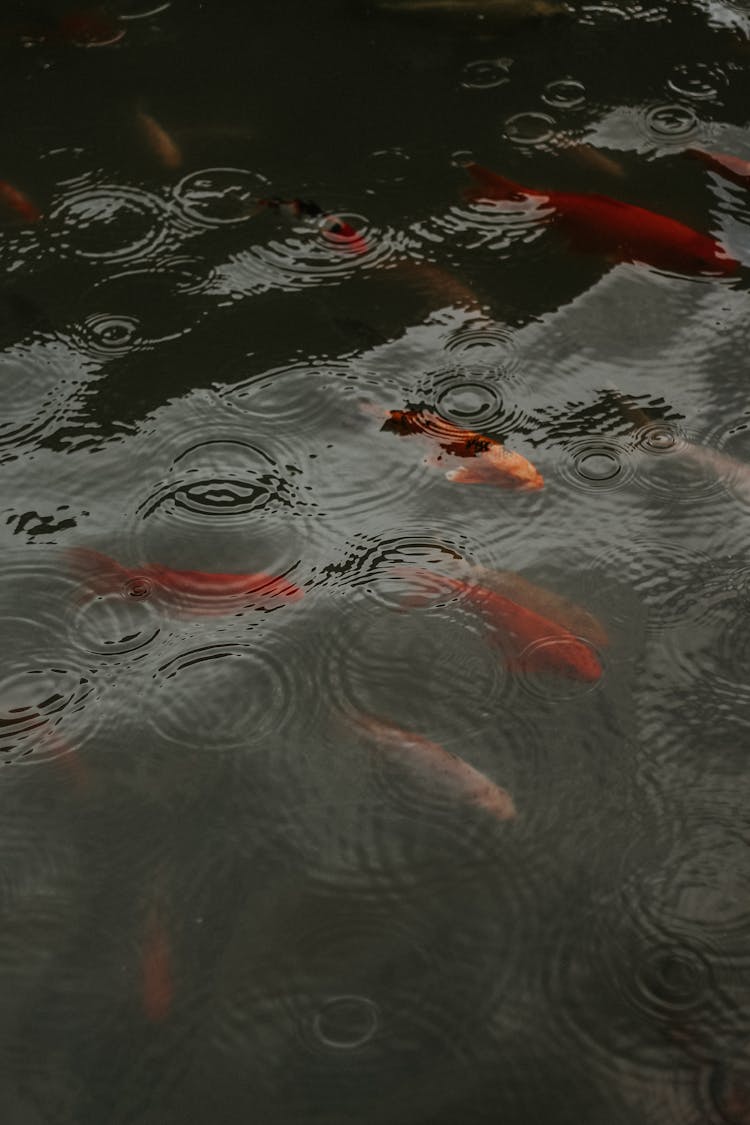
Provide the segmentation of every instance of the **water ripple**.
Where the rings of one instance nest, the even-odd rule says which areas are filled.
[[[63,198],[52,207],[48,219],[53,244],[63,253],[70,253],[84,259],[118,264],[148,257],[163,249],[169,237],[168,210],[159,197],[138,187],[118,184],[94,183],[71,188]]]
[[[507,118],[504,123],[504,131],[509,140],[520,146],[540,147],[553,140],[557,131],[557,125],[554,119],[550,115],[539,112],[522,112]]]
[[[708,447],[695,440],[697,436],[675,422],[659,421],[642,426],[635,434],[639,449],[649,455],[642,459],[637,476],[638,482],[642,488],[673,503],[691,503],[720,495],[725,487],[720,471],[722,464],[721,457]],[[726,465],[732,464],[727,458]]]
[[[577,488],[588,491],[609,491],[626,486],[634,476],[632,445],[626,440],[608,436],[604,437],[596,436],[566,443],[565,456],[559,463],[559,472],[563,480]]]
[[[173,189],[173,195],[178,209],[191,225],[201,228],[229,225],[244,222],[256,213],[259,197],[267,195],[269,184],[267,179],[261,174],[244,169],[223,167],[203,169],[186,175]]]
[[[67,755],[90,738],[98,723],[97,701],[99,688],[65,611],[68,606],[72,617],[74,602],[74,584],[61,571],[58,558],[52,557],[11,556],[6,558],[0,610],[6,647],[6,657],[0,682],[0,756],[4,762],[21,760],[31,756],[35,760]]]
[[[169,742],[211,754],[250,748],[285,730],[295,708],[304,708],[308,717],[314,714],[315,701],[305,689],[306,671],[293,663],[286,654],[268,644],[224,643],[217,642],[180,652],[155,670],[151,684],[144,695],[143,705],[158,736]]]
[[[476,60],[466,64],[461,72],[460,83],[465,89],[483,89],[494,88],[504,85],[510,81],[510,70],[513,63],[512,58],[500,57],[501,58]]]
[[[61,425],[72,393],[84,379],[85,371],[70,362],[75,359],[67,348],[50,345],[31,344],[27,346],[17,345],[0,353],[0,375],[3,387],[3,410],[0,419],[0,458],[14,458],[20,451],[36,448]]]

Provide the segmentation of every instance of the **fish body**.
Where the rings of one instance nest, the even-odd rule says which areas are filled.
[[[472,162],[466,168],[477,185],[466,192],[467,198],[497,200],[512,199],[524,196],[546,202],[552,208],[554,221],[569,235],[574,246],[582,251],[614,256],[621,261],[640,261],[660,268],[691,274],[703,272],[728,275],[739,270],[739,262],[731,258],[716,240],[664,215],[602,195],[547,191],[525,188]]]
[[[25,222],[34,223],[41,219],[42,213],[29,197],[17,188],[6,181],[0,181],[0,201],[4,207],[12,212]]]
[[[471,804],[483,809],[499,820],[513,819],[516,815],[516,808],[509,793],[463,759],[419,734],[402,729],[396,725],[369,715],[358,715],[355,723],[379,748],[434,778],[438,779],[447,790]]]
[[[150,1023],[162,1023],[170,1016],[173,1000],[173,980],[171,943],[160,911],[154,906],[150,909],[146,924],[141,959],[141,998],[144,1015]]]
[[[685,155],[701,162],[712,171],[743,187],[750,187],[750,162],[731,155],[721,154],[712,154],[696,148],[685,149]]]
[[[460,458],[471,459],[471,464],[449,470],[445,476],[450,480],[460,483],[489,483],[524,490],[536,490],[543,487],[543,477],[523,455],[508,450],[498,442],[482,434],[460,427],[428,409],[411,410],[388,410],[381,429],[403,436],[419,435],[428,439],[449,455]]]
[[[138,109],[135,117],[136,125],[145,143],[162,167],[171,171],[179,169],[183,163],[183,153],[178,144],[153,116],[143,110]]]
[[[520,574],[510,571],[497,571],[477,566],[470,569],[470,576],[477,583],[535,612],[573,634],[586,640],[596,647],[606,647],[609,643],[609,637],[602,624],[587,610],[551,590],[536,585]]]
[[[391,568],[392,573],[423,580],[427,588],[437,594],[456,594],[463,597],[489,624],[496,639],[504,649],[509,665],[524,671],[555,673],[586,682],[597,682],[602,674],[602,668],[596,653],[590,645],[550,618],[545,617],[486,586],[419,568]]]
[[[153,598],[160,606],[179,615],[194,616],[217,616],[234,612],[248,604],[264,605],[279,601],[295,601],[303,596],[303,590],[284,578],[263,573],[235,574],[173,569],[159,564],[149,564],[135,568],[124,567],[104,554],[88,548],[68,548],[67,557],[72,567],[82,575],[89,592],[95,595],[117,593],[134,598]]]

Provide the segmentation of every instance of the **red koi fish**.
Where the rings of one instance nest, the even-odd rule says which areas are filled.
[[[428,439],[450,456],[471,459],[471,464],[446,471],[447,479],[459,483],[486,483],[528,491],[543,488],[543,477],[523,455],[508,450],[500,443],[479,433],[457,426],[428,409],[382,411],[378,408],[373,409],[380,415],[387,414],[381,430],[397,433],[399,436],[418,435]],[[440,464],[439,456],[431,463]]]
[[[173,986],[172,951],[168,933],[159,909],[155,904],[149,911],[146,924],[141,959],[141,998],[144,1015],[150,1023],[162,1023],[169,1017],[172,1007],[174,990]]]
[[[159,607],[178,616],[218,616],[236,612],[249,605],[264,607],[279,601],[295,601],[303,596],[303,590],[282,577],[261,573],[243,574],[177,570],[158,564],[148,564],[142,567],[128,568],[98,551],[83,547],[67,549],[67,558],[73,569],[82,574],[89,593],[95,595],[118,593],[131,598],[153,597]]]
[[[688,148],[684,153],[687,157],[698,160],[710,169],[727,179],[743,187],[750,187],[750,162],[731,155],[719,154],[712,154],[696,148]]]
[[[533,611],[557,624],[562,628],[600,648],[609,646],[609,637],[601,622],[586,609],[549,589],[538,586],[516,572],[491,570],[483,567],[472,567],[469,572],[471,577],[481,585]]]
[[[591,646],[556,622],[529,609],[487,587],[420,568],[392,567],[391,573],[423,581],[428,590],[440,596],[452,593],[465,597],[470,606],[478,611],[489,624],[492,631],[491,640],[497,640],[505,650],[507,666],[523,671],[540,672],[553,672],[570,678],[587,682],[597,682],[602,674],[602,667],[596,654]],[[541,644],[542,640],[556,643]]]
[[[499,820],[513,819],[516,815],[516,808],[509,793],[463,759],[416,733],[404,730],[394,724],[363,713],[356,718],[355,724],[377,747],[436,779],[452,794],[486,811]]]
[[[184,160],[182,150],[174,139],[154,117],[140,107],[136,112],[135,117],[136,127],[148,148],[162,167],[169,171],[174,171],[182,167]]]
[[[0,201],[5,208],[11,211],[26,223],[35,223],[41,219],[42,213],[36,205],[21,191],[6,181],[0,181]]]
[[[546,202],[554,211],[553,220],[570,236],[574,246],[583,251],[615,256],[620,261],[639,261],[664,269],[693,274],[703,272],[728,275],[737,272],[741,264],[728,256],[724,248],[710,236],[704,235],[675,220],[640,207],[601,195],[543,191],[525,188],[472,162],[465,167],[478,186],[467,190],[466,197],[472,200],[506,200],[524,196]]]

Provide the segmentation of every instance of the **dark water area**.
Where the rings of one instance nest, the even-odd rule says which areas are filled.
[[[0,528],[3,538],[1,696],[0,1125],[305,1125],[746,1125],[750,1120],[750,404],[747,391],[750,255],[750,166],[729,176],[710,157],[750,159],[750,6],[737,0],[679,2],[276,0],[246,4],[120,0],[99,8],[5,2],[0,20],[5,141],[0,169]],[[643,215],[590,200],[591,192],[668,217],[718,241],[718,269],[674,258],[686,232],[646,236]],[[530,190],[469,201],[472,160]]]

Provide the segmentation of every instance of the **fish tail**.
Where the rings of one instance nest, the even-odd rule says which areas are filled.
[[[128,578],[128,571],[114,560],[100,552],[88,547],[72,547],[65,550],[66,559],[72,571],[85,585],[90,594],[105,594],[121,589]]]
[[[473,200],[481,199],[498,200],[509,199],[529,194],[527,190],[517,183],[486,168],[476,163],[470,163],[465,166],[466,170],[475,182],[474,186],[465,190],[464,197]]]

